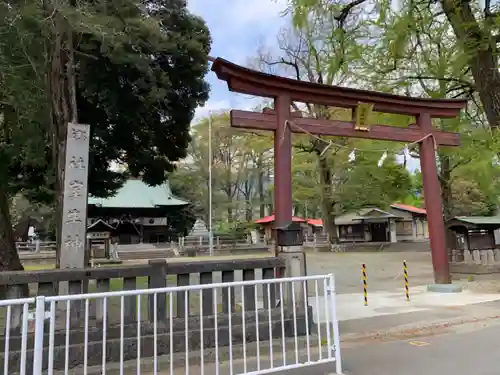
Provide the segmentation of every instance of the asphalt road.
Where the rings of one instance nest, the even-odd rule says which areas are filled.
[[[383,343],[377,343],[349,348],[343,350],[344,371],[350,375],[438,375],[491,375],[500,373],[498,365],[498,356],[500,352],[500,321],[496,320],[488,324],[480,323],[459,326],[451,333],[437,336],[417,338],[408,340]]]

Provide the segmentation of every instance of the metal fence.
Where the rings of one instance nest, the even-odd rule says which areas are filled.
[[[139,245],[144,246],[156,247],[164,249],[174,249],[182,252],[186,249],[195,249],[199,251],[204,251],[208,252],[209,246],[209,235],[201,236],[192,236],[182,237],[175,241],[165,242],[145,243],[126,245],[118,245],[117,251],[128,251],[128,247],[135,247]],[[262,234],[254,237],[250,235],[243,234],[239,235],[217,235],[213,237],[213,245],[215,249],[221,250],[238,247],[245,247],[251,245],[271,245]],[[34,253],[43,252],[55,252],[56,248],[56,241],[45,241],[35,240],[26,242],[16,242],[16,246],[19,252],[30,252]],[[328,235],[324,234],[304,234],[304,246],[311,247],[321,247],[329,245]]]
[[[325,275],[181,286],[153,289],[56,296],[0,301],[0,306],[6,306],[4,344],[4,374],[39,375],[45,374],[84,375],[113,373],[126,374],[172,374],[176,373],[195,374],[264,374],[321,364],[335,363],[335,372],[341,374],[341,359],[333,275]],[[14,338],[10,329],[13,309],[22,309],[20,331]],[[184,318],[178,318],[174,311],[184,307]],[[311,295],[315,296],[312,307],[307,297]],[[219,306],[235,306],[229,312]],[[236,304],[226,303],[234,299]]]

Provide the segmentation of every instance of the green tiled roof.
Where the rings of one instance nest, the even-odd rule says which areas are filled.
[[[489,216],[491,217],[483,216],[458,216],[453,219],[464,222],[477,225],[500,225],[500,216]]]
[[[102,207],[125,208],[154,208],[160,206],[177,206],[186,205],[189,203],[173,196],[169,186],[168,181],[160,185],[153,187],[147,185],[140,180],[131,179],[127,181],[114,197],[106,198],[99,198],[89,197],[88,204]]]

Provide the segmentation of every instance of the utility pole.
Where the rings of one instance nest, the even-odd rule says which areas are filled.
[[[212,116],[210,111],[209,114],[208,125],[209,129],[208,142],[209,143],[208,148],[208,159],[209,167],[208,165],[209,175],[209,185],[208,189],[209,195],[209,221],[208,225],[209,235],[209,252],[210,256],[213,256],[213,241],[212,218]]]

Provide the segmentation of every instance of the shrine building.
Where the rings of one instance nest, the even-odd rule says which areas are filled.
[[[114,228],[114,235],[120,244],[155,243],[168,242],[178,237],[169,223],[170,219],[178,215],[179,211],[190,203],[174,196],[171,191],[168,181],[160,185],[153,187],[149,186],[139,179],[129,179],[112,198],[100,198],[88,197],[88,217],[87,222],[89,227],[100,221]]]

